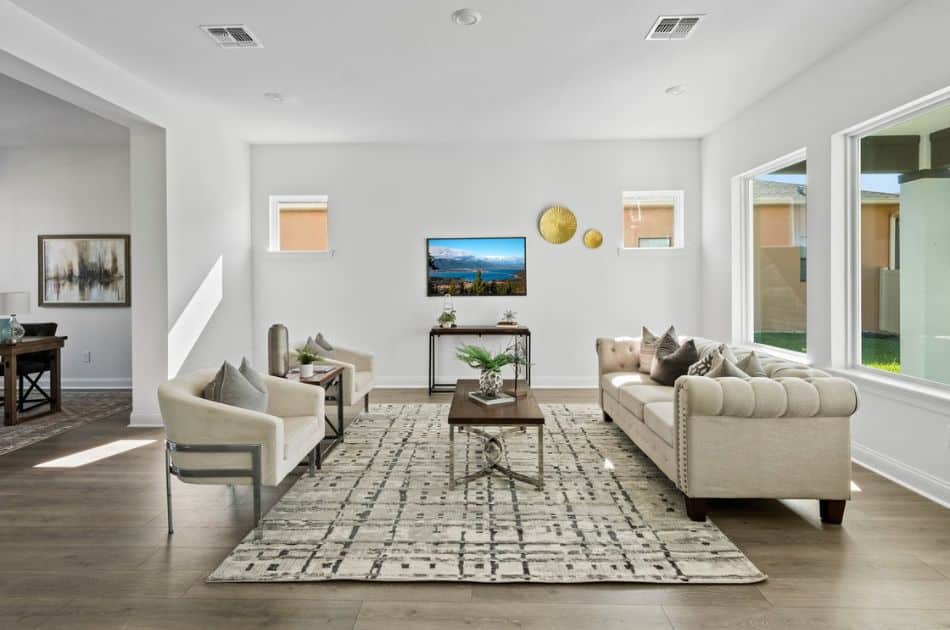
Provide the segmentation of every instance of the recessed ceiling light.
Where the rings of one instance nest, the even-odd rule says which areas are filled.
[[[264,98],[274,103],[284,103],[284,97],[282,93],[274,91],[264,92]]]
[[[665,91],[668,95],[679,96],[685,92],[685,88],[681,85],[675,85],[668,87]]]
[[[476,10],[468,8],[462,8],[452,13],[451,16],[452,21],[457,25],[469,27],[478,24],[481,20],[481,14]]]

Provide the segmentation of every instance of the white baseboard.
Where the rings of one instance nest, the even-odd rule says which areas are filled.
[[[944,480],[911,466],[873,449],[853,442],[852,447],[852,459],[858,464],[892,481],[945,507],[950,508],[950,483]]]
[[[163,427],[163,423],[161,417],[160,412],[156,410],[133,410],[130,416],[130,421],[128,426],[131,428],[150,428]]]
[[[131,378],[126,377],[112,378],[114,377],[102,378],[87,378],[65,377],[62,380],[62,388],[65,390],[75,389],[80,390],[90,390],[105,389],[114,390],[119,389],[124,390],[128,390],[132,389],[132,385]],[[49,376],[44,376],[39,382],[41,387],[48,390],[49,384]]]

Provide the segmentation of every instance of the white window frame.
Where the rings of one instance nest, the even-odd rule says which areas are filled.
[[[656,253],[661,252],[678,252],[685,249],[685,190],[630,190],[622,192],[620,227],[621,225],[620,240],[618,248],[618,255],[636,255],[640,252]],[[625,233],[624,213],[628,200],[642,199],[663,198],[673,198],[673,233],[672,237],[674,245],[670,247],[625,247],[624,237]]]
[[[861,139],[883,129],[911,119],[938,108],[950,106],[950,88],[944,89],[912,102],[846,130],[836,137],[844,139],[846,226],[846,277],[847,287],[845,340],[846,344],[846,366],[849,372],[874,384],[887,385],[896,385],[906,390],[947,400],[950,395],[950,385],[914,376],[885,371],[862,365],[862,345],[861,306],[862,294],[861,271],[861,153],[860,149]]]
[[[269,200],[269,224],[268,253],[281,255],[326,256],[333,256],[335,250],[331,248],[330,220],[328,195],[270,195]],[[291,203],[308,204],[323,204],[327,206],[327,250],[291,250],[285,251],[280,249],[280,216],[282,204],[293,204]]]
[[[753,182],[755,177],[807,160],[806,148],[801,148],[732,178],[733,233],[733,295],[737,297],[733,302],[733,342],[752,347],[771,355],[806,364],[812,363],[807,352],[808,324],[806,308],[806,354],[770,345],[755,343],[754,338],[754,267],[754,236]]]

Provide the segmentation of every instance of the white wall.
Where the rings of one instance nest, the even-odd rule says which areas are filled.
[[[0,72],[130,128],[132,237],[138,245],[133,248],[132,362],[133,366],[133,425],[160,425],[156,388],[170,373],[216,364],[251,353],[251,298],[248,146],[233,134],[234,126],[219,112],[185,95],[166,93],[69,38],[8,0],[0,0]],[[191,300],[220,257],[222,261],[220,283],[212,289],[220,293],[221,300]],[[188,326],[175,328],[185,312]],[[203,307],[188,311],[188,304]]]
[[[37,308],[37,235],[42,234],[108,233],[126,234],[130,232],[129,145],[73,145],[53,147],[0,147],[0,212],[3,218],[3,228],[0,232],[0,286],[5,290],[25,290],[30,292],[34,306],[33,314],[19,316],[22,321],[54,321],[59,324],[58,333],[70,337],[63,351],[63,387],[129,387],[131,383],[131,314],[129,308]],[[81,357],[84,351],[91,352],[91,363],[83,363]]]
[[[425,297],[425,238],[442,236],[527,236],[527,297],[457,297],[454,302],[461,324],[495,323],[505,308],[515,308],[521,321],[532,328],[536,386],[594,386],[596,382],[595,336],[639,333],[641,323],[658,328],[673,323],[686,332],[698,326],[699,150],[698,141],[581,142],[509,144],[328,145],[254,146],[251,155],[254,264],[254,319],[255,361],[265,366],[266,328],[276,321],[288,325],[292,342],[322,330],[331,341],[375,352],[380,385],[391,386],[425,386],[428,330],[441,310],[443,299]],[[622,191],[639,189],[684,189],[686,204],[686,249],[682,251],[645,251],[621,258],[617,253],[622,227]],[[334,257],[266,253],[269,194],[329,194],[330,247],[336,250]],[[537,233],[538,213],[556,201],[573,209],[579,220],[578,235],[566,245],[548,245]],[[443,378],[466,371],[450,355],[455,342],[447,339],[440,358]],[[594,252],[583,247],[580,236],[588,228],[599,228],[605,235],[605,245]]]
[[[950,85],[950,65],[939,62],[950,54],[950,42],[945,35],[949,18],[944,0],[928,0],[910,3],[839,52],[822,61],[702,140],[703,186],[702,220],[703,230],[702,248],[703,334],[711,337],[728,338],[732,330],[732,238],[738,228],[732,220],[731,179],[736,175],[805,146],[808,151],[808,331],[809,355],[819,365],[846,368],[846,298],[844,177],[840,138],[833,142],[832,135]],[[950,399],[939,395],[907,394],[892,386],[860,380],[862,399],[853,427],[855,459],[950,503]]]

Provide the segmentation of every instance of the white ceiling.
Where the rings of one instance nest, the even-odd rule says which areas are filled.
[[[240,122],[239,133],[252,142],[651,138],[702,136],[905,3],[901,0],[635,0],[464,0],[483,14],[482,24],[468,29],[451,24],[449,16],[463,0],[279,0],[160,0],[15,0],[19,5],[68,35],[164,90],[203,99]],[[659,14],[707,13],[690,40],[678,42],[646,42],[644,36]],[[219,50],[198,28],[198,24],[243,23],[265,44],[263,49]],[[262,97],[268,91],[282,91],[291,102],[273,104]],[[688,91],[677,98],[666,94],[666,87],[682,83]]]
[[[0,146],[58,145],[75,144],[128,144],[128,130],[89,112],[0,73]]]

